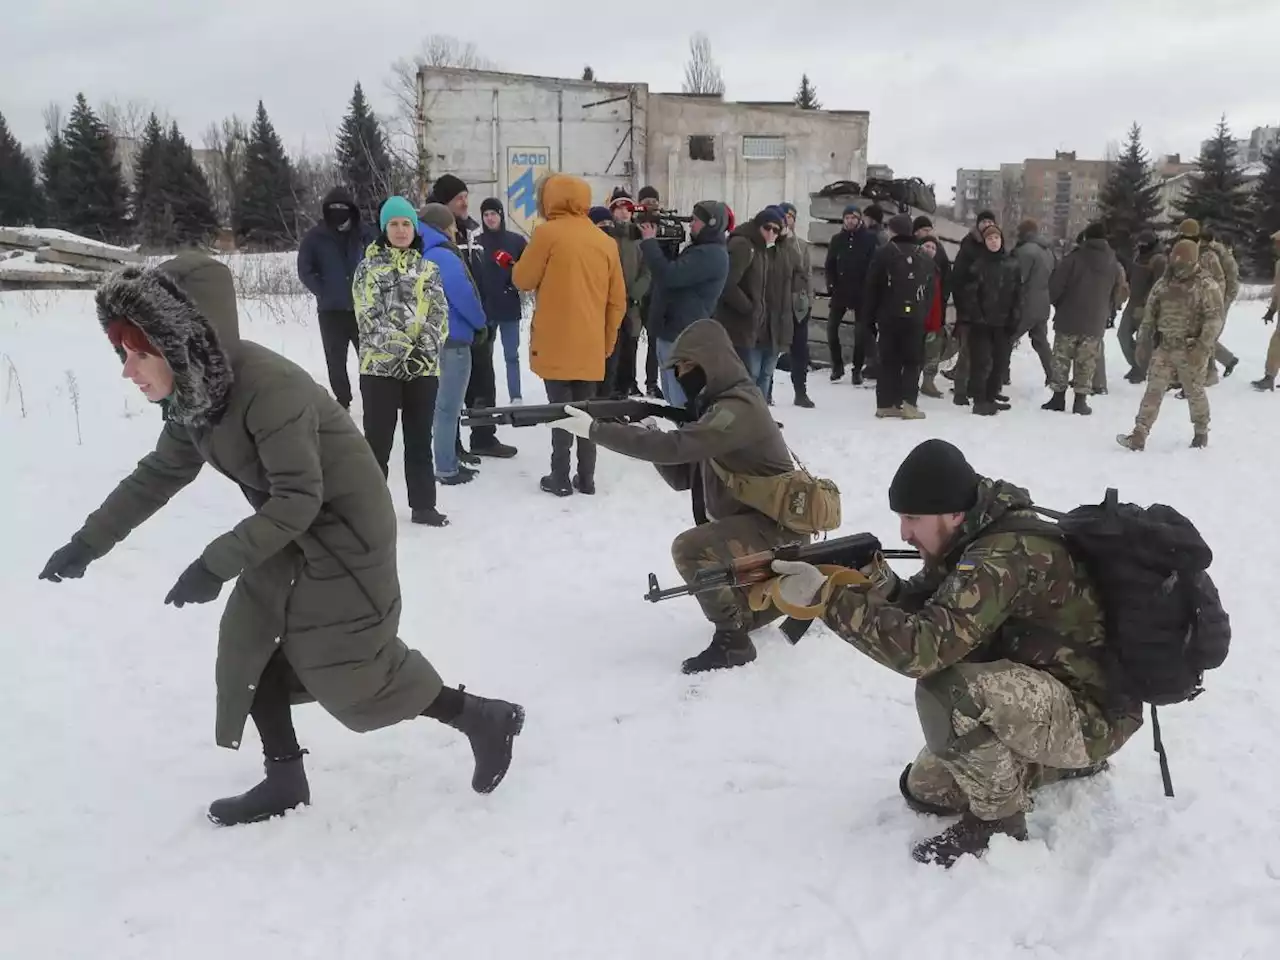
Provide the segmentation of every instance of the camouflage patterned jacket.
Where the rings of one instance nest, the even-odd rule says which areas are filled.
[[[926,678],[959,662],[987,662],[1004,659],[1043,670],[1064,684],[1071,692],[1080,713],[1084,737],[1091,757],[1097,760],[1115,751],[1142,723],[1141,704],[1129,701],[1116,690],[1107,669],[1101,601],[1087,575],[1058,538],[1000,528],[1041,524],[1026,508],[1032,503],[1026,491],[1007,482],[981,479],[976,505],[968,513],[947,555],[901,585],[892,602],[858,587],[837,588],[827,606],[823,621],[853,646],[894,671],[916,679]]]
[[[1225,315],[1223,294],[1220,286],[1206,275],[1201,265],[1197,264],[1181,277],[1172,264],[1151,290],[1138,335],[1140,342],[1154,334],[1159,335],[1148,342],[1173,350],[1199,348],[1207,358],[1212,352],[1223,327]]]
[[[369,246],[354,275],[353,298],[359,335],[360,355],[359,370],[361,374],[407,380],[439,375],[439,353],[447,325],[448,305],[440,272],[436,264],[423,258],[421,237],[415,237],[413,247],[401,250],[377,241]]]
[[[1209,249],[1216,255],[1223,273],[1225,304],[1228,308],[1236,300],[1239,292],[1239,268],[1238,263],[1231,250],[1219,241],[1215,240],[1208,244]]]

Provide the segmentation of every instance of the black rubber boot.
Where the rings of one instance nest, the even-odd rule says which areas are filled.
[[[585,495],[594,495],[596,492],[594,478],[587,478],[580,474],[573,476],[572,485],[574,490]]]
[[[686,674],[691,674],[736,667],[750,663],[756,659],[756,651],[746,629],[717,629],[709,646],[697,656],[684,660],[681,670]]]
[[[511,762],[514,738],[523,730],[525,715],[523,706],[504,701],[477,697],[460,688],[463,698],[462,711],[446,724],[465,735],[470,742],[475,763],[472,781],[473,791],[486,795],[496,789],[505,776]]]
[[[1061,392],[1054,392],[1052,396],[1041,408],[1043,410],[1059,412],[1065,412],[1066,407],[1065,402],[1065,391]]]
[[[900,791],[909,808],[918,813],[925,815],[930,815],[942,817],[959,815],[962,811],[923,801],[911,794],[908,788],[908,779],[913,764],[908,764],[904,769],[900,777],[899,784]]]
[[[979,858],[987,849],[991,838],[1001,834],[1023,842],[1027,839],[1025,815],[1021,813],[996,820],[985,821],[966,811],[958,822],[939,834],[915,845],[912,850],[912,857],[919,862],[935,864],[949,868],[964,855],[969,854]]]
[[[1079,415],[1092,415],[1092,409],[1088,404],[1086,395],[1077,393],[1074,398],[1072,413]]]
[[[574,493],[574,488],[568,477],[558,477],[554,475],[547,475],[540,480],[540,489],[546,492],[559,497],[568,497]]]
[[[303,751],[294,757],[264,761],[265,779],[245,793],[235,796],[216,800],[209,806],[208,819],[222,827],[263,821],[276,816],[280,816],[297,807],[310,804],[309,786],[304,769]]]

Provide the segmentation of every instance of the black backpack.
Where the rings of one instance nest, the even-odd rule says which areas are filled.
[[[1128,698],[1150,704],[1155,750],[1159,755],[1166,796],[1173,796],[1172,783],[1160,734],[1157,707],[1189,701],[1202,694],[1204,672],[1219,667],[1227,658],[1231,634],[1229,619],[1208,571],[1213,553],[1191,521],[1171,507],[1159,503],[1146,508],[1119,502],[1116,489],[1108,489],[1102,505],[1083,505],[1065,514],[1035,506],[1033,510],[1056,521],[1046,531],[1062,537],[1073,556],[1085,566],[1100,595],[1104,611],[1107,648],[1113,658],[1118,686]]]
[[[924,319],[934,288],[936,263],[923,249],[917,248],[906,249],[899,243],[892,241],[886,247],[887,294],[882,302],[888,317],[902,319],[919,317]]]

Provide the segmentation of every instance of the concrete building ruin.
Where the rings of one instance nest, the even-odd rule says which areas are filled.
[[[658,189],[664,206],[688,215],[696,201],[726,201],[740,221],[771,203],[789,200],[797,205],[802,236],[809,223],[807,195],[836,180],[866,179],[869,114],[865,111],[802,110],[789,102],[727,102],[720,97],[650,92],[647,84],[586,81],[486,71],[425,67],[418,74],[419,138],[433,177],[449,171],[468,183],[475,207],[487,195],[504,199],[511,228],[529,234],[537,220],[533,184],[546,172],[563,172],[582,177],[590,184],[594,203],[604,203],[615,186],[624,186],[634,197],[646,183]]]

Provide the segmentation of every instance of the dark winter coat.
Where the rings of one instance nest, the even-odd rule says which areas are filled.
[[[863,301],[863,308],[867,315],[878,323],[892,323],[906,318],[890,314],[890,305],[893,298],[890,291],[890,270],[891,258],[906,256],[918,258],[920,265],[920,279],[927,286],[917,319],[923,324],[927,320],[936,292],[934,280],[937,272],[935,261],[919,247],[918,241],[912,236],[894,238],[889,244],[877,251],[869,270]]]
[[[322,219],[304,235],[297,256],[297,273],[304,286],[316,297],[318,309],[322,311],[353,311],[352,286],[355,270],[363,256],[366,247],[376,239],[378,231],[361,220],[360,212],[350,193],[341,187],[335,187],[326,194],[321,205]],[[349,229],[341,232],[328,225],[323,218],[324,207],[345,203],[352,210],[352,223]]]
[[[967,267],[968,281],[963,288],[957,304],[966,323],[1003,329],[1011,334],[1019,328],[1021,304],[1020,271],[1018,263],[1004,248],[994,254],[984,246]]]
[[[1054,329],[1058,334],[1100,337],[1104,335],[1108,320],[1123,300],[1127,290],[1123,269],[1106,239],[1095,238],[1086,241],[1062,260],[1054,270],[1050,283],[1050,295],[1055,308]]]
[[[216,670],[217,692],[216,742],[237,749],[263,666],[279,648],[303,685],[296,702],[312,698],[352,731],[369,731],[418,715],[438,694],[442,682],[428,661],[397,638],[401,598],[396,566],[396,516],[383,475],[364,437],[344,410],[301,367],[262,346],[240,339],[232,277],[226,266],[202,254],[186,252],[153,269],[128,268],[105,281],[96,297],[101,324],[126,316],[146,333],[175,371],[175,393],[163,405],[166,419],[156,446],[88,519],[78,535],[101,557],[190,483],[207,463],[238,485],[255,511],[203,550],[201,561],[216,577],[238,581],[227,600],[220,627]]]
[[[807,277],[804,270],[803,254],[796,239],[789,236],[781,236],[773,247],[767,250],[766,300],[765,313],[758,339],[759,346],[779,354],[789,351],[795,332],[795,293],[807,291]]]
[[[638,227],[633,223],[612,222],[603,229],[617,242],[627,301],[627,309],[623,323],[629,337],[638,337],[642,329],[641,302],[647,296],[651,283],[651,277],[648,266],[640,251],[641,236]]]
[[[486,316],[490,324],[521,321],[522,316],[521,294],[511,281],[512,267],[502,267],[494,258],[498,252],[503,251],[510,255],[514,261],[518,261],[526,246],[525,238],[506,228],[505,210],[499,209],[502,219],[498,230],[491,231],[484,227],[474,241],[482,249],[483,255],[476,263],[473,276],[479,289]]]
[[[867,274],[871,261],[879,247],[877,234],[868,228],[861,226],[855,231],[842,230],[831,239],[824,266],[828,292],[834,304],[850,308],[857,312],[861,309]]]
[[[448,305],[448,318],[445,330],[446,346],[470,345],[478,334],[487,328],[487,320],[478,289],[468,272],[458,249],[445,234],[427,224],[422,227],[423,260],[437,264]]]
[[[712,317],[724,289],[729,270],[729,260],[723,228],[707,228],[700,231],[673,261],[666,257],[659,239],[642,240],[639,249],[647,264],[651,277],[649,313],[647,319],[650,334],[660,340],[672,342],[694,321]],[[722,224],[726,214],[723,204],[715,203],[714,217]]]
[[[1131,265],[1129,274],[1130,296],[1130,305],[1135,308],[1144,307],[1155,283],[1164,273],[1166,262],[1164,255],[1152,250],[1139,253]]]
[[[951,293],[957,308],[957,323],[966,323],[965,309],[969,298],[964,289],[974,281],[973,269],[978,255],[987,252],[981,235],[975,225],[962,240],[951,272]]]
[[[700,367],[707,376],[707,385],[697,399],[698,420],[672,431],[654,431],[638,425],[597,422],[592,429],[590,438],[602,446],[631,457],[653,463],[673,490],[690,490],[698,464],[707,514],[712,520],[758,512],[735,498],[706,461],[713,460],[728,472],[757,476],[775,476],[793,469],[790,453],[761,393],[752,380],[721,324],[705,319],[693,323],[676,339],[670,362],[688,362]]]
[[[751,350],[756,347],[765,313],[765,297],[768,269],[767,246],[759,227],[751,220],[736,227],[728,239],[729,270],[720,299],[713,317],[724,326],[735,348]]]
[[[1014,248],[1013,255],[1019,266],[1021,282],[1021,320],[1017,335],[1024,335],[1037,325],[1049,321],[1051,311],[1049,284],[1055,265],[1055,257],[1048,243],[1037,232],[1022,237]]]

